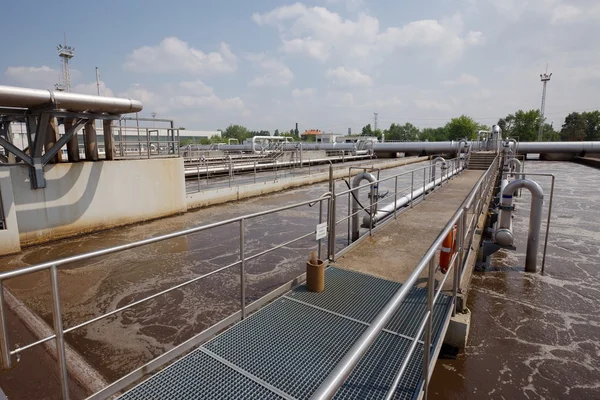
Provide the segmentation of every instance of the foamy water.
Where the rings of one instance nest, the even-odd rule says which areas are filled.
[[[526,171],[556,174],[555,193],[546,264],[545,275],[523,273],[530,206],[530,194],[524,189],[523,196],[515,201],[517,209],[514,225],[517,251],[500,251],[494,255],[489,270],[474,274],[468,305],[472,312],[472,322],[469,341],[465,353],[456,360],[439,360],[430,391],[433,397],[443,399],[478,399],[483,398],[506,399],[600,399],[600,187],[597,183],[600,171],[586,166],[563,162],[527,162]],[[531,176],[543,187],[545,195],[545,213],[549,204],[550,190],[550,178]],[[543,237],[540,244],[538,269],[542,262]],[[544,217],[542,233],[546,230]]]

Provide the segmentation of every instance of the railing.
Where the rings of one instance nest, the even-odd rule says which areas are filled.
[[[420,336],[424,332],[423,382],[424,398],[427,398],[427,394],[430,375],[433,371],[431,366],[432,326],[432,313],[433,307],[440,295],[446,281],[452,272],[453,278],[452,301],[452,312],[455,312],[457,293],[465,258],[465,251],[469,248],[466,244],[472,242],[479,217],[483,211],[484,201],[481,196],[488,193],[495,177],[498,166],[498,156],[477,182],[468,197],[444,228],[411,274],[370,325],[314,393],[311,399],[327,399],[332,398],[381,332],[400,305],[412,289],[422,273],[428,271],[426,313],[387,394],[386,399],[392,398],[415,350]],[[449,269],[436,290],[434,277],[436,266],[436,256],[445,238],[456,225],[458,229],[458,236],[457,250],[450,262]],[[474,211],[471,216],[471,223],[467,223],[471,209]]]
[[[128,159],[172,157],[179,157],[180,153],[179,138],[179,129],[166,129],[166,135],[161,137],[159,130],[150,128],[139,128],[137,131],[137,136],[131,134],[131,130],[125,130],[124,134],[117,129],[115,130],[114,145],[117,159]]]
[[[363,236],[351,243],[351,222],[353,217],[363,213],[370,215],[369,230],[369,236],[372,236],[375,229],[373,220],[380,205],[387,202],[392,195],[394,200],[389,204],[398,204],[398,194],[411,194],[416,190],[422,188],[424,193],[418,197],[410,195],[410,201],[406,209],[410,209],[416,204],[426,198],[427,194],[440,188],[457,173],[466,168],[466,160],[455,158],[447,161],[448,168],[440,170],[440,176],[434,178],[432,173],[435,169],[433,164],[379,179],[375,182],[361,185],[336,193],[334,184],[332,188],[333,202],[337,203],[344,200],[342,197],[346,196],[347,206],[347,215],[339,220],[335,218],[335,226],[333,226],[333,237],[339,224],[347,222],[347,247],[338,252],[333,248],[329,249],[330,261],[335,261],[336,257],[348,251],[367,237]],[[352,198],[362,189],[369,189],[369,204],[355,212],[351,211]],[[383,184],[394,181],[394,191],[380,198],[378,194]],[[352,170],[361,169],[367,172],[372,171],[367,168],[352,167],[348,176],[348,186],[351,182]],[[410,175],[410,186],[407,181],[405,186],[399,187],[399,180],[406,176],[407,180]],[[439,186],[434,185],[431,189],[425,191],[425,187],[430,187],[434,180],[439,181]],[[400,213],[397,207],[393,207],[393,215],[396,219]],[[334,218],[338,207],[332,207]]]
[[[245,232],[246,221],[259,217],[305,206],[319,204],[318,223],[323,221],[323,201],[329,203],[331,195],[327,193],[321,197],[270,210],[242,216],[223,221],[122,245],[7,272],[0,273],[0,327],[2,331],[1,349],[3,368],[11,368],[13,363],[12,357],[41,344],[55,340],[58,365],[60,370],[62,397],[69,400],[69,385],[64,335],[173,291],[234,267],[239,267],[240,281],[240,307],[239,318],[245,318],[248,308],[246,304],[246,276],[245,267],[247,262],[316,234],[316,229],[291,240],[289,240],[252,255],[246,255]],[[205,232],[211,229],[234,224],[239,224],[239,260],[121,307],[68,328],[64,328],[60,297],[58,271],[61,266],[77,261],[86,260],[105,255],[117,253],[134,248],[200,232]],[[42,271],[49,271],[50,276],[53,311],[54,334],[13,350],[7,330],[8,326],[6,302],[4,298],[4,285],[6,280],[31,274]],[[152,370],[180,355],[196,341],[200,341],[208,333],[217,329],[213,326],[160,357],[133,371],[94,395],[93,398],[106,398],[118,392]],[[322,243],[318,239],[316,247],[320,258]]]
[[[353,191],[368,187],[371,192],[369,208],[358,212],[366,211],[372,216],[382,199],[374,197],[374,185],[380,187],[383,182],[394,181],[394,203],[404,188],[398,188],[398,178],[411,175],[411,193],[416,188],[431,182],[431,165],[380,179],[375,182],[349,189],[336,194],[332,165],[330,165],[329,192],[318,198],[172,233],[144,240],[66,258],[0,274],[0,325],[2,342],[0,347],[1,359],[4,368],[11,368],[14,357],[27,350],[54,340],[61,379],[62,396],[65,400],[69,398],[68,374],[64,335],[173,291],[204,279],[215,274],[239,266],[240,291],[239,296],[239,311],[117,380],[90,398],[95,399],[107,398],[119,392],[151,372],[183,354],[230,324],[246,317],[247,313],[258,308],[272,296],[282,292],[277,291],[250,304],[246,304],[246,263],[271,252],[315,235],[316,229],[252,255],[247,255],[245,242],[246,222],[255,218],[301,207],[319,204],[318,223],[322,223],[324,215],[323,203],[327,201],[328,247],[326,255],[328,259],[335,260],[336,226],[353,217],[350,213],[340,220],[336,219],[336,203],[347,196],[349,201]],[[58,271],[61,266],[77,261],[86,260],[200,232],[206,232],[214,228],[237,224],[239,229],[239,259],[209,272],[67,328],[63,327]],[[451,260],[450,271],[454,271],[453,295],[452,299],[454,307],[464,262],[473,239],[473,235],[485,203],[483,194],[488,193],[498,162],[498,157],[478,181],[467,199],[449,222],[406,282],[334,370],[315,394],[314,398],[327,398],[333,395],[377,336],[414,284],[418,276],[429,266],[427,312],[416,336],[390,390],[391,395],[406,369],[410,358],[415,350],[422,331],[426,333],[424,370],[429,372],[432,310],[450,273],[446,274],[438,289],[434,293],[433,278],[435,256],[443,240],[454,225],[458,225],[458,251]],[[12,350],[8,329],[6,302],[4,298],[4,285],[7,280],[46,270],[50,275],[54,334]],[[450,168],[442,171],[438,184],[442,185],[451,178],[451,171],[459,172],[464,165],[464,160],[454,159],[448,161]],[[320,259],[322,251],[322,239],[318,239],[316,246]],[[371,217],[369,235],[375,231]],[[410,208],[417,201],[413,198],[406,208]],[[426,389],[429,375],[424,373]],[[394,208],[394,218],[400,213]],[[425,191],[419,202],[427,197]]]

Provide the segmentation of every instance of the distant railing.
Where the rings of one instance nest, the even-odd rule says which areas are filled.
[[[115,159],[163,158],[166,157],[179,157],[180,153],[179,134],[179,129],[165,129],[166,134],[161,136],[161,130],[149,128],[140,128],[136,130],[138,136],[132,135],[129,129],[124,136],[117,127],[114,134]]]

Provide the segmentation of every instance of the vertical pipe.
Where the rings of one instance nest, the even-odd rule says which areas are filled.
[[[245,220],[243,217],[240,221],[240,300],[242,319],[246,317],[245,292]]]
[[[58,273],[56,265],[53,265],[50,270],[50,275],[52,288],[53,310],[54,329],[56,337],[56,346],[57,358],[60,370],[62,395],[63,400],[69,400],[68,375],[66,361],[65,345],[64,340],[61,309],[59,291]]]
[[[56,143],[59,138],[58,128],[57,121],[55,117],[50,117],[48,120],[48,124],[44,146],[47,153]],[[53,163],[58,163],[62,161],[62,154],[59,150],[53,158],[48,162]]]
[[[435,264],[434,257],[432,257],[429,262],[429,268],[427,290],[427,307],[426,305],[427,320],[425,330],[424,346],[423,369],[423,380],[424,378],[423,386],[424,394],[423,398],[427,400],[428,392],[431,347],[432,327],[432,314],[434,291],[434,282]]]
[[[12,366],[12,361],[10,353],[10,346],[8,333],[7,320],[7,311],[5,306],[4,291],[4,286],[3,281],[0,281],[0,328],[2,331],[2,340],[1,344],[2,358],[2,369],[10,369]]]
[[[105,150],[105,156],[106,160],[114,160],[114,155],[115,151],[114,146],[114,139],[112,129],[112,120],[103,120],[103,131]]]
[[[85,124],[84,139],[85,153],[86,161],[96,161],[99,159],[98,154],[97,141],[97,137],[95,124],[95,120],[91,119]]]
[[[74,134],[71,139],[67,143],[67,153],[69,162],[79,162],[80,160],[79,148],[78,139],[78,135]],[[73,126],[73,119],[65,118],[63,122],[65,133],[67,133]]]

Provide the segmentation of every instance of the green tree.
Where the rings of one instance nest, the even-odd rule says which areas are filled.
[[[246,127],[239,125],[229,125],[222,134],[223,139],[224,138],[234,138],[238,139],[241,144],[249,135],[248,129]]]
[[[581,113],[573,112],[566,117],[560,133],[562,140],[569,141],[583,141],[586,137],[586,129],[587,127],[586,120]]]
[[[389,130],[386,131],[386,140],[412,141],[418,140],[419,135],[420,131],[417,127],[410,123],[406,123],[403,125],[392,123],[390,126]]]
[[[503,131],[503,136],[506,137],[518,138],[519,141],[537,141],[540,123],[541,123],[541,119],[539,110],[531,110],[527,111],[519,110],[513,114],[510,114],[506,117],[498,121],[498,124]],[[543,127],[543,131],[548,129]]]
[[[445,128],[447,132],[448,140],[459,140],[465,138],[470,139],[474,139],[478,130],[479,130],[480,125],[470,117],[465,115],[461,115],[460,117],[453,118],[446,124]]]
[[[600,140],[600,111],[596,110],[591,112],[584,112],[581,114],[586,122],[586,131],[585,140],[592,141]]]
[[[366,136],[373,136],[373,131],[370,124],[368,124],[362,128],[362,132],[361,135]]]
[[[448,137],[448,133],[445,126],[444,127],[430,128],[423,128],[418,138],[422,141],[445,141],[449,140]]]
[[[275,129],[274,134],[274,136],[279,136],[280,134],[278,129]]]

